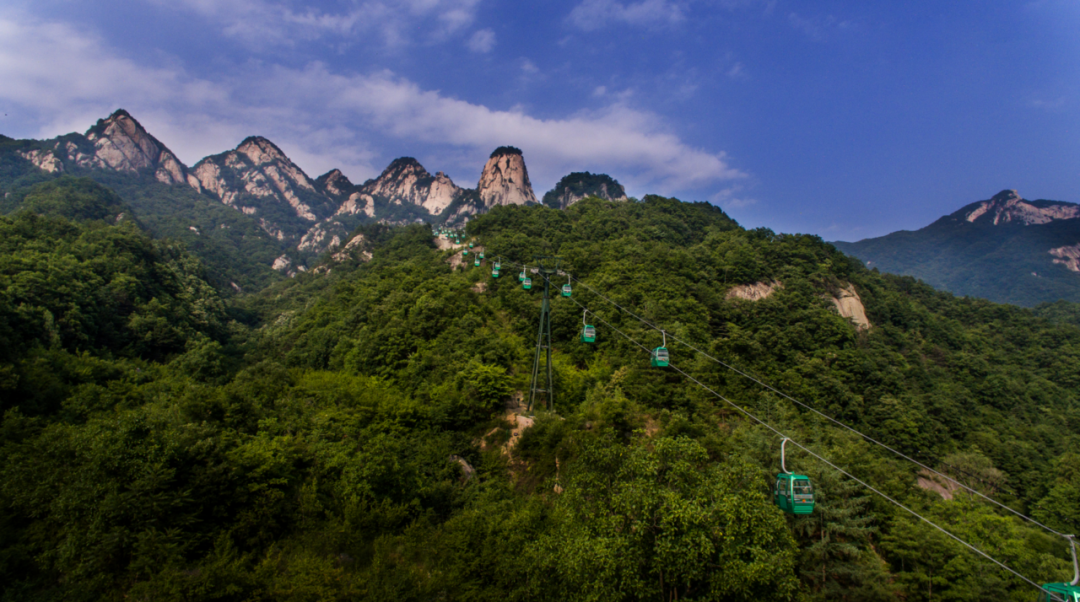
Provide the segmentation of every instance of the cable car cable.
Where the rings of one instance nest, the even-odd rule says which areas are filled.
[[[805,403],[798,400],[736,367],[732,366],[684,341],[673,334],[673,339],[692,350],[771,391],[848,430],[908,461],[926,470],[947,480],[1011,513],[1061,537],[1068,539],[1067,535],[1044,524],[988,496],[953,478],[936,470],[885,444],[835,419]],[[580,280],[571,276],[576,281],[583,287],[609,303],[656,330],[664,330],[613,301]]]
[[[782,438],[786,439],[810,455],[890,502],[938,530],[959,543],[1045,593],[1056,596],[1053,592],[1046,590],[1038,583],[1030,579],[940,526],[855,476],[834,464],[805,446],[787,436],[775,427],[760,419],[734,402],[720,394],[673,364],[667,366],[680,373],[688,379],[728,404],[740,412],[768,429]],[[647,347],[612,325],[597,314],[576,300],[570,298],[584,310],[588,311],[607,326],[650,354],[652,350]]]

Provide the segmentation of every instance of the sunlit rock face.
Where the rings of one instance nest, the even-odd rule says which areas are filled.
[[[1004,190],[988,200],[978,203],[975,207],[968,209],[964,218],[967,222],[976,223],[990,222],[994,225],[1012,224],[1033,225],[1043,224],[1062,219],[1071,219],[1080,217],[1080,205],[1068,203],[1045,201],[1028,201],[1020,197],[1016,190]]]
[[[321,189],[273,143],[263,137],[248,137],[234,150],[205,158],[195,165],[191,172],[196,180],[195,187],[217,198],[227,205],[259,218],[265,230],[281,239],[301,236],[310,225],[298,230],[299,224],[317,222],[333,214],[339,204],[325,192],[352,186],[340,172],[328,174]]]
[[[521,150],[511,147],[500,147],[492,153],[483,170],[477,188],[484,211],[499,205],[519,205],[538,202],[533,191]]]
[[[16,151],[20,156],[29,161],[37,168],[49,173],[66,172],[65,164],[74,169],[106,169],[119,172],[132,173],[151,171],[157,180],[170,185],[188,183],[187,169],[171,151],[149,133],[125,110],[119,109],[108,117],[100,120],[82,136],[72,134],[50,141],[47,147]]]
[[[374,197],[381,197],[393,204],[411,204],[424,208],[429,215],[435,216],[441,214],[463,191],[442,171],[433,176],[416,160],[410,157],[403,157],[393,161],[378,178],[363,185],[363,192]]]

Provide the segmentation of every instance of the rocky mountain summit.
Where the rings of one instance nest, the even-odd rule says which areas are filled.
[[[195,180],[192,186],[217,198],[223,203],[246,214],[256,216],[264,229],[279,239],[293,238],[307,230],[300,224],[317,222],[333,214],[336,204],[333,199],[316,189],[315,183],[274,144],[263,137],[248,137],[234,150],[204,158],[191,169]],[[298,225],[293,217],[302,220]]]
[[[543,198],[543,203],[551,208],[564,209],[587,197],[596,197],[612,201],[624,201],[628,199],[622,185],[606,174],[593,174],[589,172],[575,172],[563,177],[554,188],[546,193]]]
[[[1016,190],[1004,190],[986,201],[977,202],[963,208],[951,216],[955,219],[963,219],[971,223],[990,223],[995,226],[1008,224],[1019,225],[1030,225],[1045,224],[1055,220],[1080,218],[1080,205],[1057,201],[1027,201],[1021,198]]]
[[[20,150],[15,152],[39,169],[51,173],[69,172],[78,169],[106,169],[124,173],[136,173],[142,171],[151,171],[157,180],[167,184],[189,184],[187,168],[167,147],[151,135],[126,110],[120,109],[105,119],[101,119],[83,135],[71,134],[49,141],[37,147]]]
[[[530,183],[521,150],[511,146],[502,146],[493,151],[483,169],[477,188],[482,205],[485,210],[501,205],[536,204],[537,200]]]
[[[189,168],[127,112],[121,108],[82,134],[74,133],[44,141],[2,139],[11,142],[0,149],[0,160],[11,152],[19,172],[27,170],[52,177],[67,173],[115,180],[115,174],[131,175],[130,183],[135,189],[157,182],[175,191],[186,190],[186,199],[210,199],[242,214],[250,225],[270,235],[284,253],[268,263],[283,273],[296,273],[311,257],[348,245],[350,233],[366,222],[397,224],[420,222],[461,226],[472,217],[498,206],[537,203],[521,149],[504,145],[492,152],[481,172],[476,188],[462,188],[441,170],[432,175],[414,157],[397,158],[377,177],[357,186],[336,168],[313,180],[269,139],[257,136],[246,138],[234,149],[204,158]],[[581,172],[565,177],[551,194],[553,207],[564,208],[589,195],[614,200],[626,199],[622,186],[606,175]]]
[[[1060,299],[1080,302],[1080,205],[1061,201],[1023,199],[1016,190],[1004,190],[987,200],[971,203],[917,231],[902,231],[853,243],[835,242],[837,248],[864,261],[869,268],[917,277],[938,288],[958,294],[984,298],[994,301],[1031,306]]]

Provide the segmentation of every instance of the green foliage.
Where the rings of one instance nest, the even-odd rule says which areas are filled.
[[[545,206],[558,209],[563,208],[562,203],[563,196],[570,195],[575,198],[582,198],[590,196],[608,200],[626,199],[625,189],[616,180],[605,174],[593,174],[589,172],[575,172],[563,177],[554,188],[543,195],[542,202]]]
[[[1061,530],[1077,528],[1080,329],[1065,324],[1068,307],[1036,312],[938,293],[913,279],[870,272],[816,237],[743,230],[718,208],[652,196],[622,204],[587,199],[562,212],[543,207],[500,207],[469,222],[468,231],[491,257],[524,262],[555,253],[578,279],[572,300],[552,299],[555,408],[507,422],[530,383],[538,295],[471,265],[451,267],[452,253],[437,250],[427,226],[361,226],[372,260],[337,262],[225,302],[192,256],[176,243],[150,240],[132,219],[115,224],[116,199],[86,181],[57,181],[25,195],[37,209],[0,217],[0,600],[163,599],[491,600],[596,599],[821,600],[1026,599],[1032,588],[789,445],[788,463],[817,485],[818,509],[809,517],[789,518],[772,505],[767,490],[779,467],[779,439],[677,372],[650,368],[646,349],[660,345],[661,336],[590,290],[667,329],[673,365],[810,448],[1036,580],[1059,581],[1069,576],[1063,544],[961,492],[946,490],[862,440],[688,350],[673,335]],[[831,298],[854,286],[874,327],[862,331],[836,313]],[[578,343],[582,314],[574,299],[593,310],[599,336],[594,345]],[[768,297],[750,302],[729,295],[735,286],[776,283]]]
[[[914,276],[939,289],[959,295],[988,299],[998,303],[1010,303],[1028,307],[1063,300],[1074,303],[1080,302],[1080,276],[1060,264],[1055,264],[1050,249],[1076,244],[1080,223],[1076,219],[1057,220],[1044,224],[1003,223],[997,226],[985,218],[970,224],[961,215],[972,208],[968,207],[916,231],[899,231],[880,237],[854,242],[834,242],[837,248],[863,261],[868,267],[891,273]]]
[[[797,584],[792,573],[795,547],[782,518],[756,485],[754,468],[738,461],[721,466],[709,463],[706,451],[698,444],[685,438],[664,438],[651,449],[638,441],[626,448],[611,441],[585,447],[568,478],[565,492],[556,503],[551,530],[530,550],[554,578],[554,592],[573,592],[580,600],[638,600],[643,599],[750,600],[791,598]]]

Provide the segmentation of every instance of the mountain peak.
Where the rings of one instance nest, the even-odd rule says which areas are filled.
[[[543,203],[549,207],[563,209],[589,196],[593,196],[611,201],[620,201],[627,200],[625,189],[616,180],[605,174],[594,174],[587,172],[573,172],[562,178],[553,189],[544,194]]]
[[[970,205],[953,215],[971,223],[991,223],[996,226],[1007,224],[1025,225],[1044,224],[1055,220],[1080,218],[1080,205],[1062,202],[1044,201],[1029,202],[1022,198],[1016,190],[1007,189],[996,194],[991,199]]]
[[[237,146],[236,151],[246,156],[256,165],[260,165],[274,161],[285,161],[291,163],[287,156],[271,141],[261,136],[251,136],[246,138]]]
[[[479,197],[485,210],[497,205],[518,205],[538,202],[531,186],[521,150],[513,147],[500,147],[492,153],[483,170],[478,185]]]
[[[336,197],[343,195],[355,187],[350,181],[339,169],[335,168],[318,177],[315,181],[316,188]]]
[[[499,156],[508,155],[514,155],[523,156],[521,149],[511,146],[500,146],[494,150],[491,154],[489,158],[494,158]]]
[[[74,146],[67,147],[69,158],[86,167],[102,167],[124,172],[135,172],[146,169],[153,169],[158,180],[167,184],[183,184],[187,182],[186,167],[160,142],[146,131],[144,127],[123,108],[115,110],[108,118],[98,120],[85,134],[86,139],[94,144],[95,150],[92,156],[80,155]]]
[[[417,159],[410,157],[399,157],[391,162],[384,172],[397,171],[406,168],[418,168],[426,171]]]
[[[1014,200],[1022,200],[1016,189],[1006,189],[991,197],[990,202],[1006,202]]]

